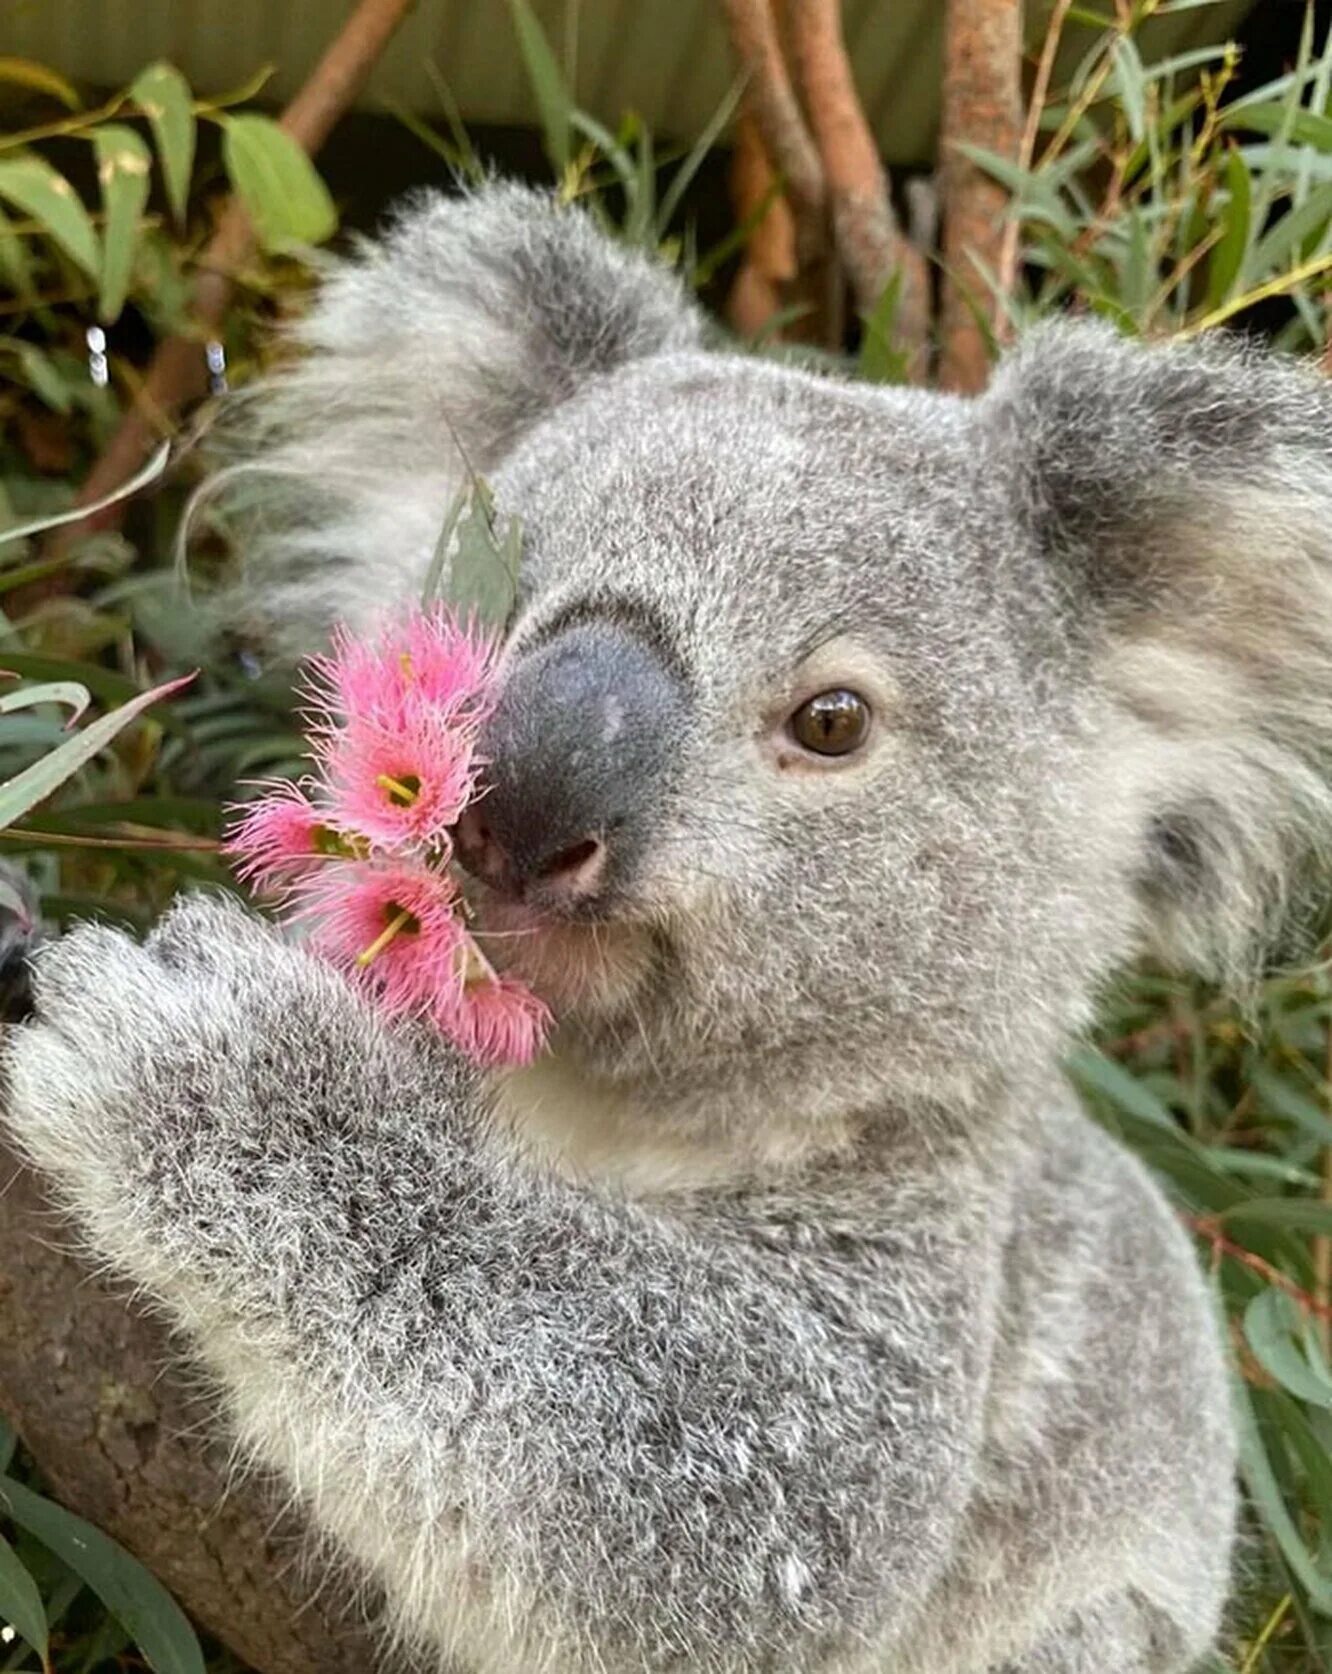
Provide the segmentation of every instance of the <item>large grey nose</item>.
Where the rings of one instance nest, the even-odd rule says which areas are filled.
[[[465,815],[458,833],[458,854],[464,865],[501,891],[541,904],[573,908],[600,900],[628,875],[644,846],[674,760],[687,709],[683,684],[649,645],[630,630],[612,623],[590,622],[570,627],[516,660],[509,672],[498,705],[481,736],[484,796]]]

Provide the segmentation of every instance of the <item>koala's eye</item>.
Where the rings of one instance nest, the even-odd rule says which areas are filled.
[[[842,756],[857,750],[869,735],[870,709],[865,700],[850,689],[834,689],[817,695],[804,703],[793,713],[788,724],[791,735],[804,749],[822,756]]]

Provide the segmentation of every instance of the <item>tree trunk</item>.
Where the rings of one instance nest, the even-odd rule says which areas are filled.
[[[34,1177],[0,1149],[0,1250],[0,1409],[12,1421],[58,1499],[127,1546],[160,1579],[199,1623],[262,1674],[368,1674],[387,1666],[352,1602],[358,1590],[324,1561],[317,1566],[299,1518],[281,1509],[282,1491],[260,1479],[232,1480],[226,1428],[209,1401],[190,1382],[165,1326],[123,1302],[60,1247],[65,1235]],[[402,1674],[405,1660],[395,1652],[391,1667]]]
[[[977,392],[988,380],[990,352],[984,325],[992,309],[991,280],[1003,267],[1005,223],[1011,205],[1007,190],[957,149],[960,141],[1015,160],[1021,144],[1022,5],[1019,0],[947,0],[941,150],[944,279],[939,386],[955,391]]]

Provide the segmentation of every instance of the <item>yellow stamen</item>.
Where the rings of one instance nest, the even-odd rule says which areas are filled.
[[[361,967],[367,967],[414,919],[414,915],[405,909],[400,909],[370,945],[356,956],[356,964]]]
[[[405,679],[411,680],[414,676],[414,669],[410,652],[404,651],[399,656],[401,671]]]
[[[414,776],[408,776],[407,780],[398,780],[387,774],[379,774],[376,779],[376,784],[387,792],[391,798],[401,806],[410,806],[418,799],[420,788],[419,781],[413,781]]]

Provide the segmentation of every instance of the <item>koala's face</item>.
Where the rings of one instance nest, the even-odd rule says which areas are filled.
[[[340,620],[357,626],[418,591],[466,457],[525,524],[527,549],[502,701],[487,741],[492,788],[459,834],[489,952],[526,973],[564,1018],[563,1045],[605,1075],[676,1084],[699,1111],[732,1109],[739,1086],[807,1113],[898,1096],[937,1101],[1045,1069],[1103,973],[1141,942],[1208,970],[1244,969],[1332,832],[1332,384],[1285,361],[1200,342],[1153,350],[1091,324],[1057,323],[1018,347],[977,402],[838,382],[703,349],[701,319],[675,279],[576,212],[521,188],[490,186],[464,197],[424,200],[331,280],[304,331],[309,355],[251,404],[250,461],[228,479],[244,491],[252,600],[291,643]]]
[[[844,1094],[851,1071],[887,1086],[917,1073],[940,1091],[951,1059],[961,1080],[1012,1048],[1017,1018],[1050,1015],[1051,966],[1065,976],[1078,920],[1099,888],[1069,889],[1086,856],[1063,811],[1078,730],[1076,708],[1051,670],[1064,653],[1050,637],[1036,562],[1025,576],[1001,493],[988,491],[983,439],[966,403],[823,380],[740,358],[683,353],[627,368],[599,382],[534,430],[495,477],[498,496],[526,530],[522,601],[508,648],[506,697],[487,739],[492,785],[465,837],[469,862],[494,888],[478,890],[479,923],[496,957],[523,972],[554,1004],[573,1043],[605,1072],[681,1076],[749,1060],[759,1074],[822,1074]]]

